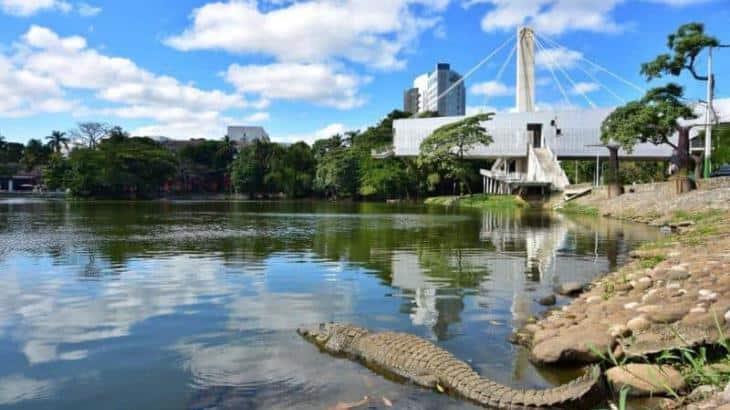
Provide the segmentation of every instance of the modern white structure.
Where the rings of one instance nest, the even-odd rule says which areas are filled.
[[[228,128],[227,135],[233,140],[241,144],[247,144],[259,140],[257,141],[269,142],[270,139],[268,134],[263,127],[257,126],[229,126]]]
[[[438,112],[439,116],[455,116],[464,115],[466,110],[466,89],[461,75],[451,69],[450,65],[446,63],[439,63],[433,72],[421,75],[414,80],[413,87],[404,92],[404,110],[412,113],[423,112]]]
[[[517,60],[516,89],[516,108],[517,112],[531,112],[535,111],[535,68],[534,33],[532,29],[527,27],[523,27],[518,30],[517,49],[518,47]]]

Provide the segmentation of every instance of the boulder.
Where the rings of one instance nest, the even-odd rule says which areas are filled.
[[[569,296],[574,296],[579,294],[584,291],[584,285],[578,282],[566,282],[559,287],[558,292],[560,295]]]
[[[630,387],[629,396],[639,397],[657,395],[669,395],[673,392],[677,393],[682,391],[686,388],[686,384],[680,372],[670,366],[663,366],[648,364],[626,364],[626,365],[615,367],[610,369],[606,372],[606,376],[609,383],[615,391],[619,391],[625,386]]]
[[[556,297],[553,293],[549,295],[545,296],[539,298],[538,301],[539,304],[545,306],[551,306],[556,304]]]
[[[651,327],[651,322],[641,315],[637,317],[633,318],[627,322],[626,327],[635,333],[641,332],[647,330]]]
[[[562,329],[555,335],[541,340],[534,345],[531,352],[531,360],[537,364],[574,363],[593,363],[599,361],[600,357],[595,353],[606,353],[609,349],[613,350],[616,343],[615,338],[610,335],[606,327],[594,325],[581,325]]]

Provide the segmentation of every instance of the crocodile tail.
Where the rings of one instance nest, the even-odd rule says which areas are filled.
[[[468,398],[487,406],[499,408],[540,407],[550,407],[563,406],[581,400],[599,384],[601,374],[599,366],[593,366],[585,375],[570,382],[553,388],[541,390],[522,390],[514,389],[483,379],[479,388],[467,393]]]

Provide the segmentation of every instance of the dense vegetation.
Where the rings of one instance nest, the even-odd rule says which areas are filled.
[[[170,194],[209,193],[239,193],[250,197],[273,198],[299,198],[315,196],[327,198],[380,199],[414,198],[434,194],[453,194],[479,187],[478,168],[487,165],[476,161],[465,161],[462,156],[449,159],[444,157],[398,158],[375,159],[372,155],[373,150],[381,150],[392,144],[392,124],[394,120],[409,117],[408,113],[393,111],[375,125],[363,131],[353,131],[316,141],[311,147],[303,142],[287,145],[259,140],[242,146],[226,137],[221,140],[200,140],[159,142],[145,137],[132,137],[120,128],[98,123],[84,123],[68,133],[54,131],[46,139],[46,145],[40,140],[32,140],[26,145],[7,143],[0,144],[0,161],[6,169],[0,169],[0,175],[12,175],[20,171],[42,173],[43,183],[50,190],[69,190],[75,197],[106,198],[147,198]],[[452,141],[443,140],[443,147],[449,147]],[[470,135],[470,139],[486,137]]]

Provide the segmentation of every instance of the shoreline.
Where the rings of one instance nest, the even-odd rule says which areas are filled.
[[[649,242],[631,252],[631,259],[624,266],[572,291],[573,300],[563,308],[546,312],[545,316],[525,326],[513,335],[513,341],[529,349],[531,361],[538,365],[560,365],[601,363],[608,369],[607,378],[616,398],[623,389],[630,396],[645,397],[644,408],[720,408],[730,404],[730,396],[720,391],[730,391],[730,354],[725,343],[730,332],[730,187],[725,187],[725,181],[722,186],[671,197],[658,190],[649,193],[629,194],[609,200],[598,193],[579,199],[557,211],[569,214],[594,215],[660,227],[667,236],[657,241]],[[657,377],[637,377],[635,368],[662,373]],[[705,346],[712,354],[705,355],[702,350]]]

